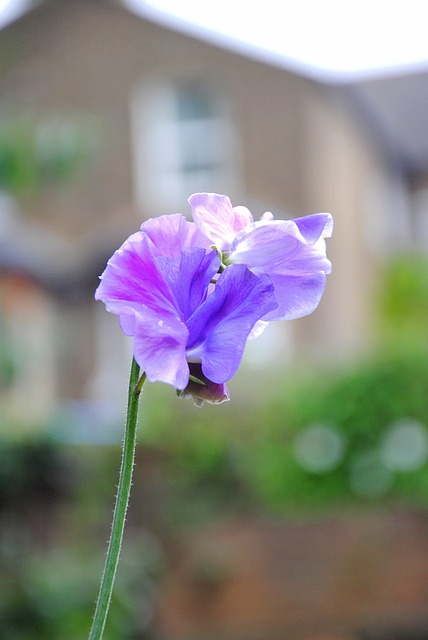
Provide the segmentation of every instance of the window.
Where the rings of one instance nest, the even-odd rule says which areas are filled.
[[[226,100],[209,86],[201,82],[191,81],[180,83],[166,83],[141,87],[135,92],[132,101],[132,127],[136,200],[142,205],[159,214],[180,208],[191,193],[201,191],[228,193],[236,189],[239,177],[239,154],[237,134],[232,122]]]

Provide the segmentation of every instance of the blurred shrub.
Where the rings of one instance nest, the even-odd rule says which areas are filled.
[[[43,439],[29,442],[0,442],[0,638],[13,638],[17,640],[61,640],[65,638],[86,638],[89,631],[103,563],[118,470],[118,452],[115,448],[63,447]],[[161,547],[154,535],[141,527],[137,533],[130,526],[125,540],[105,639],[147,640],[151,638],[151,623],[158,576],[163,560]]]
[[[0,508],[4,509],[9,507],[16,509],[20,503],[30,503],[40,498],[57,499],[62,499],[69,493],[70,485],[70,470],[66,454],[56,446],[48,441],[40,440],[21,442],[0,441]]]
[[[82,544],[77,548],[68,546],[43,552],[34,550],[9,564],[4,557],[1,561],[0,592],[0,637],[18,640],[62,640],[66,638],[83,639],[87,637],[93,613],[95,598],[98,592],[103,554],[101,547],[93,547],[100,550],[99,555]],[[147,535],[140,535],[138,540],[127,540],[123,548],[107,627],[104,636],[108,640],[118,638],[125,640],[149,640],[154,598],[156,591],[156,576],[158,572],[158,548]]]
[[[29,195],[50,184],[64,183],[75,177],[87,163],[98,142],[98,132],[92,121],[85,117],[64,117],[52,116],[39,119],[23,114],[0,113],[0,188],[16,196]]]
[[[263,406],[249,410],[232,402],[222,408],[205,406],[201,411],[180,400],[162,401],[156,396],[165,389],[151,386],[143,412],[144,444],[139,447],[134,488],[124,550],[106,639],[149,640],[158,573],[162,567],[162,554],[158,536],[165,540],[204,521],[243,514],[311,514],[328,509],[346,509],[366,503],[401,503],[426,506],[428,495],[428,361],[420,351],[376,358],[343,371],[280,381]],[[119,447],[58,447],[50,442],[0,444],[0,482],[2,501],[0,572],[0,632],[17,640],[84,638],[87,632],[102,564],[120,455]],[[32,519],[39,509],[44,530],[34,537]],[[57,510],[47,509],[46,492],[59,504]],[[155,524],[156,534],[148,534],[146,526]]]
[[[395,350],[399,349],[404,350],[417,346],[428,351],[427,331],[428,321],[428,258],[427,254],[413,253],[396,256],[385,265],[381,287],[379,293],[378,335],[379,341]]]
[[[237,512],[313,512],[320,509],[355,506],[368,501],[402,501],[414,505],[428,503],[428,359],[419,350],[402,354],[385,354],[340,371],[307,375],[298,380],[289,378],[280,381],[262,406],[246,411],[244,407],[231,403],[223,408],[205,407],[198,412],[180,401],[172,407],[170,416],[166,417],[167,405],[162,403],[162,420],[157,424],[155,412],[147,420],[147,439],[166,453],[166,476],[170,478],[170,502],[164,504],[168,517],[183,523]]]
[[[8,388],[13,380],[15,373],[15,359],[13,350],[10,344],[6,337],[6,329],[4,325],[4,321],[0,312],[0,390]]]
[[[428,501],[428,258],[421,255],[397,256],[386,266],[377,304],[378,311],[379,347],[372,356],[339,371],[317,371],[298,377],[292,373],[278,381],[262,405],[244,407],[233,402],[220,408],[203,407],[203,416],[184,403],[173,406],[161,401],[159,412],[153,407],[145,421],[146,437],[168,453],[174,499],[168,507],[169,516],[182,521],[197,519],[236,510],[292,513],[338,507],[344,508],[375,501],[426,505]]]

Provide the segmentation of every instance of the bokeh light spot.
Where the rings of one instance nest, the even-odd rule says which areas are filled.
[[[381,444],[380,457],[385,466],[392,470],[403,471],[411,471],[419,468],[426,462],[428,454],[428,434],[424,425],[419,421],[412,419],[403,419],[391,425],[385,433]]]
[[[294,445],[294,453],[297,460],[301,467],[310,472],[321,473],[327,472],[334,468],[339,464],[343,457],[345,444],[343,435],[330,425],[318,424],[314,424],[304,429],[296,438]]]

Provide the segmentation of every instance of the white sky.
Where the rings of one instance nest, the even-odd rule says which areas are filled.
[[[7,24],[21,14],[29,4],[29,0],[0,0],[0,28]]]
[[[125,4],[136,13],[193,35],[203,35],[207,40],[310,75],[320,76],[327,80],[340,81],[368,75],[377,75],[421,67],[428,68],[428,0],[324,0],[123,0]],[[0,0],[0,28],[22,12],[29,0]]]
[[[136,12],[168,25],[174,24],[171,20],[179,20],[175,24],[177,28],[194,34],[203,33],[208,40],[255,55],[273,63],[286,65],[313,75],[323,75],[325,79],[344,80],[378,72],[389,73],[408,67],[428,66],[428,0],[319,0],[156,0],[125,0],[125,4]]]

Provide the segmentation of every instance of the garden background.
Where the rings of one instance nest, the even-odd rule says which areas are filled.
[[[0,32],[0,638],[19,640],[85,638],[89,628],[108,536],[118,472],[131,347],[114,318],[92,300],[99,276],[113,250],[148,217],[178,211],[188,214],[187,197],[198,190],[229,194],[234,204],[248,205],[256,219],[268,209],[281,219],[330,210],[335,218],[335,232],[327,247],[334,268],[318,310],[310,318],[271,325],[247,350],[241,370],[230,384],[231,402],[198,409],[163,385],[146,385],[142,396],[137,462],[122,557],[106,637],[128,640],[376,640],[421,640],[427,637],[428,573],[428,369],[426,328],[428,324],[428,210],[427,73],[421,72],[330,85],[211,44],[132,13],[119,2],[104,0],[54,0],[37,3]]]

